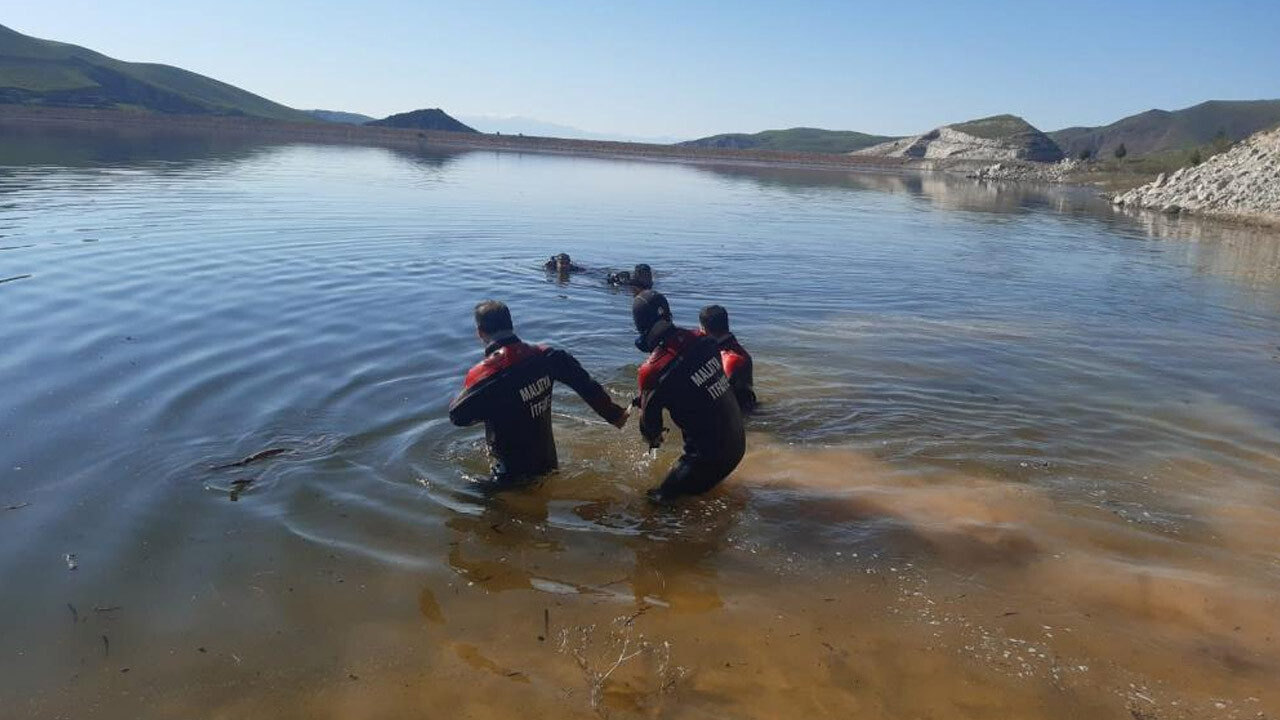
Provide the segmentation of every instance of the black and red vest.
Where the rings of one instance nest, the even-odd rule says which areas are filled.
[[[684,453],[690,459],[714,465],[735,466],[745,452],[745,435],[740,409],[722,365],[720,350],[714,341],[700,334],[675,327],[663,339],[639,370],[638,379],[641,396],[641,432],[653,446],[661,442],[663,409],[667,410],[684,436]]]
[[[490,343],[485,352],[485,358],[468,372],[462,393],[450,404],[450,421],[461,427],[483,421],[486,427],[486,439],[493,463],[494,479],[501,481],[513,481],[543,474],[557,468],[558,461],[551,423],[552,388],[555,381],[566,382],[604,419],[615,423],[624,412],[570,354],[562,350],[525,344],[512,334]]]

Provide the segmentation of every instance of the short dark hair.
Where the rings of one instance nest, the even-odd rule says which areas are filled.
[[[699,315],[700,323],[705,330],[711,333],[721,334],[729,332],[729,317],[726,309],[719,305],[709,305],[701,310]]]
[[[478,330],[488,335],[503,331],[510,331],[514,328],[509,308],[503,302],[495,300],[485,300],[475,305],[475,322]]]

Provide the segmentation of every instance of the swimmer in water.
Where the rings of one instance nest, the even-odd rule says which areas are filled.
[[[636,292],[652,289],[654,283],[651,267],[647,264],[642,263],[636,265],[633,271],[620,271],[609,275],[606,279],[609,284],[618,287],[629,287]]]
[[[563,276],[584,272],[586,269],[573,263],[569,254],[565,253],[559,253],[544,263],[544,269],[548,272],[553,272]]]
[[[558,462],[551,422],[552,387],[555,382],[565,382],[601,417],[619,429],[626,425],[630,410],[615,403],[604,388],[590,376],[573,356],[564,350],[526,344],[515,335],[509,308],[501,302],[488,299],[475,307],[475,319],[478,337],[485,345],[485,357],[467,373],[462,392],[450,404],[449,417],[455,425],[466,426],[485,422],[487,444],[492,460],[492,486],[496,489],[522,484],[556,469]]]
[[[720,305],[711,305],[702,309],[699,316],[702,333],[716,342],[719,348],[723,367],[742,412],[749,413],[757,407],[758,401],[753,389],[753,361],[751,356],[730,330],[727,310]]]
[[[745,433],[740,409],[722,365],[720,349],[710,338],[674,325],[667,299],[655,290],[644,290],[633,300],[633,319],[638,335],[636,348],[651,354],[638,371],[639,396],[637,401],[641,410],[640,431],[652,449],[660,446],[663,438],[663,411],[667,410],[675,424],[681,429],[684,441],[683,453],[670,470],[662,484],[648,493],[652,499],[663,502],[685,494],[701,494],[713,488],[736,468],[745,453]]]

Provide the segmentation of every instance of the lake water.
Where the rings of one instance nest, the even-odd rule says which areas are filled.
[[[1280,235],[1234,227],[1118,213],[1086,191],[981,184],[956,178],[664,163],[564,156],[296,145],[270,146],[171,138],[39,136],[1,129],[0,152],[0,505],[0,648],[0,703],[5,717],[405,718],[424,717],[1256,718],[1280,716]],[[481,351],[471,324],[471,306],[489,296],[509,302],[522,337],[567,348],[622,402],[632,395],[637,363],[627,295],[606,288],[603,273],[648,261],[681,322],[694,325],[701,305],[723,303],[755,361],[762,411],[750,421],[748,459],[716,493],[661,510],[643,499],[676,455],[676,442],[649,460],[636,430],[606,427],[571,392],[557,391],[555,423],[563,467],[540,486],[485,499],[471,482],[487,468],[480,430],[451,427],[445,408]],[[593,271],[556,283],[539,265],[562,250]],[[239,467],[213,469],[269,448],[288,451]]]

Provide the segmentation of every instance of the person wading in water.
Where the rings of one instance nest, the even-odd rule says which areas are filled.
[[[599,416],[620,429],[626,424],[630,412],[613,401],[601,385],[595,381],[571,354],[562,350],[526,344],[515,335],[510,311],[506,305],[493,299],[477,304],[475,311],[477,334],[485,346],[485,357],[467,373],[462,393],[450,404],[449,416],[454,425],[467,426],[484,421],[486,429],[486,439],[492,462],[492,483],[496,489],[525,483],[557,468],[558,461],[551,423],[552,386],[556,382],[566,382]]]
[[[742,412],[748,413],[754,410],[758,404],[753,385],[753,361],[751,356],[730,330],[727,310],[720,305],[711,305],[702,309],[699,316],[702,332],[716,342],[719,348],[723,367]]]
[[[718,484],[736,468],[745,453],[745,433],[740,409],[722,365],[720,350],[711,338],[673,325],[668,300],[660,293],[646,289],[633,300],[633,319],[638,335],[636,348],[651,354],[638,371],[639,396],[637,401],[641,410],[640,431],[653,449],[662,444],[664,408],[681,431],[684,439],[683,453],[670,470],[663,483],[648,493],[653,500],[666,501],[682,495],[704,493]]]

